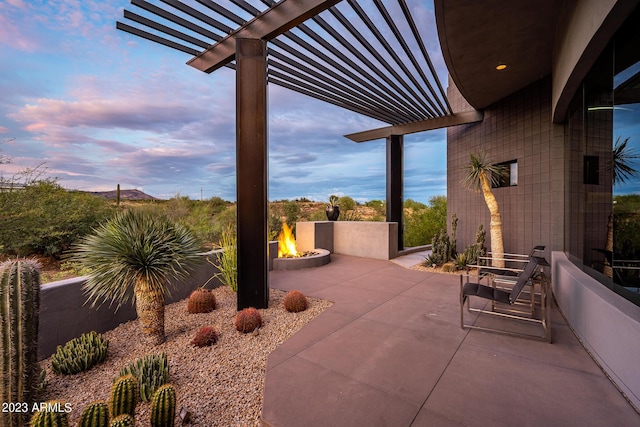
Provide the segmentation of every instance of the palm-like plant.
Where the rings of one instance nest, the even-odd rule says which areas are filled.
[[[143,331],[154,345],[164,342],[164,303],[165,295],[169,295],[169,283],[184,278],[199,259],[200,246],[192,233],[181,225],[175,224],[166,218],[135,210],[128,210],[120,213],[96,229],[94,234],[84,238],[75,248],[75,255],[82,266],[91,271],[83,289],[94,306],[109,300],[118,307],[129,301],[134,301],[140,323]]]
[[[633,164],[640,156],[628,146],[629,136],[623,140],[618,136],[614,145],[612,156],[612,162],[609,170],[612,174],[612,185],[624,183],[633,178],[638,176],[638,170],[634,168]],[[614,250],[613,215],[613,210],[609,213],[607,228],[607,240],[605,246],[605,250],[612,254]],[[613,277],[613,268],[606,258],[603,269],[603,274],[611,278]]]
[[[473,191],[482,191],[485,202],[490,212],[490,230],[492,257],[492,265],[496,267],[504,267],[504,249],[501,216],[497,201],[491,189],[492,184],[497,185],[504,174],[504,167],[493,164],[491,160],[485,151],[470,154],[470,162],[466,169],[466,174],[462,182],[464,186]]]

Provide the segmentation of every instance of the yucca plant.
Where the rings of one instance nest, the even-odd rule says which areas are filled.
[[[94,234],[84,238],[75,248],[75,255],[82,266],[91,271],[83,289],[94,306],[109,300],[116,303],[118,307],[129,301],[134,301],[141,326],[151,343],[155,345],[164,342],[164,308],[165,296],[169,295],[169,282],[184,279],[199,259],[200,246],[195,237],[188,229],[163,217],[136,210],[128,210],[120,213],[96,229]]]
[[[495,259],[491,260],[494,267],[504,267],[504,248],[501,215],[497,201],[491,189],[492,184],[497,185],[504,174],[504,168],[493,163],[485,151],[470,154],[470,162],[466,169],[466,175],[463,181],[463,185],[468,188],[475,191],[482,191],[485,202],[490,212],[490,230],[492,255]]]

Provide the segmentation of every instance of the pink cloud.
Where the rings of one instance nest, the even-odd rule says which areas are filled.
[[[0,133],[7,133],[9,131],[8,128],[1,126],[0,127]]]

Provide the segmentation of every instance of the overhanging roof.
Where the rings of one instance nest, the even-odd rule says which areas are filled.
[[[449,116],[453,114],[411,10],[406,1],[306,0],[251,0],[212,1],[208,0],[131,0],[136,12],[124,11],[125,22],[117,22],[117,28],[195,56],[187,64],[209,73],[222,66],[234,67],[235,37],[261,38],[270,41],[268,56],[268,81],[272,83],[371,117],[394,126],[420,123]]]
[[[528,85],[550,74],[552,70],[552,52],[556,21],[559,7],[553,0],[515,0],[511,1],[497,0],[470,1],[465,0],[434,0],[438,33],[444,58],[452,79],[465,99],[475,108],[484,108]],[[508,67],[501,71],[495,70],[498,64],[504,64]]]

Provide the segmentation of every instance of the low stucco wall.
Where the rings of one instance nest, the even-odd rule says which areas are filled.
[[[318,222],[297,222],[296,227],[296,242],[299,250],[311,250],[315,248],[327,249],[332,253],[387,260],[398,257],[398,224],[394,222],[339,221],[320,221]]]
[[[638,375],[638,357],[640,353],[640,308],[610,290],[575,264],[562,252],[552,252],[552,282],[553,290],[558,306],[584,346],[636,408],[640,408],[640,375]]]
[[[87,332],[94,331],[102,333],[113,329],[122,323],[136,318],[135,308],[130,304],[124,305],[117,310],[106,303],[99,307],[92,307],[86,303],[86,297],[82,291],[82,287],[87,277],[79,277],[45,284],[41,286],[40,305],[39,340],[38,348],[39,358],[44,359],[52,355],[58,346]],[[219,270],[210,263],[205,261],[205,257],[215,253],[211,252],[203,255],[203,261],[189,277],[186,281],[170,288],[172,297],[167,298],[167,303],[178,301],[188,297],[193,290],[204,285]],[[220,282],[216,279],[212,279],[207,285],[209,289],[220,286]]]

